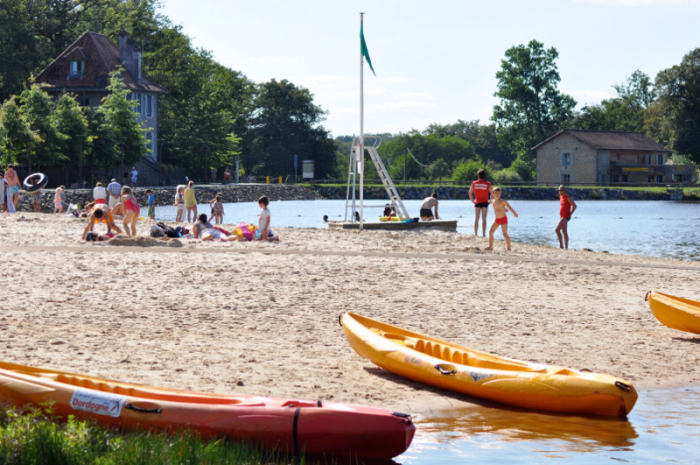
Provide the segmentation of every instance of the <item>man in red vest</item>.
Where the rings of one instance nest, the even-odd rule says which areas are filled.
[[[469,196],[475,207],[475,213],[474,234],[478,236],[478,227],[480,215],[482,219],[482,231],[484,238],[486,235],[487,215],[491,191],[491,183],[485,180],[486,175],[485,171],[482,169],[477,172],[478,179],[472,183],[469,192]]]

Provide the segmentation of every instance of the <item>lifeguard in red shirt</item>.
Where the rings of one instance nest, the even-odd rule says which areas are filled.
[[[562,185],[558,189],[560,197],[560,221],[555,231],[558,237],[560,245],[560,248],[568,249],[568,244],[569,240],[568,233],[568,223],[577,207],[576,203],[571,198],[566,192],[566,188]],[[562,234],[564,240],[562,242]]]
[[[491,190],[491,183],[485,180],[486,174],[483,169],[477,172],[478,179],[472,183],[469,192],[469,198],[474,203],[475,211],[474,234],[478,236],[478,230],[479,218],[482,217],[482,231],[484,238],[486,235],[486,230],[487,216]]]

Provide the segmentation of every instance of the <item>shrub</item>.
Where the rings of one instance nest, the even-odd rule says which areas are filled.
[[[521,182],[522,178],[517,172],[506,169],[502,169],[493,173],[493,180],[498,183],[506,183]]]
[[[491,180],[491,174],[486,166],[480,160],[469,160],[459,163],[454,170],[451,179],[453,181],[471,182],[477,179],[477,173],[480,169],[484,169],[486,172],[486,178]]]

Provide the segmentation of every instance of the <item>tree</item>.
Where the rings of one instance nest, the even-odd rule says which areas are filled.
[[[510,48],[505,53],[506,58],[501,63],[501,69],[495,74],[498,80],[497,89],[494,95],[501,99],[501,104],[494,106],[492,120],[496,123],[497,139],[502,149],[509,151],[517,156],[515,167],[521,176],[532,179],[536,171],[535,156],[530,148],[549,137],[571,120],[576,103],[571,96],[560,93],[557,87],[560,79],[556,62],[558,55],[556,48],[545,50],[543,43],[533,40],[527,46],[521,45]]]
[[[275,176],[293,174],[293,156],[298,155],[300,159],[315,160],[315,178],[320,179],[335,175],[335,145],[328,132],[318,124],[324,120],[325,111],[313,102],[313,96],[308,89],[298,87],[286,80],[278,81],[274,79],[257,87],[257,94],[254,101],[255,110],[250,121],[252,137],[250,153],[244,157],[244,163],[254,174]]]
[[[645,110],[651,105],[656,97],[656,93],[652,86],[648,75],[636,69],[624,84],[612,85],[619,95],[615,98],[603,100],[600,104],[584,107],[571,125],[578,129],[612,131],[644,132]]]
[[[48,94],[38,84],[32,84],[30,88],[20,94],[21,110],[32,131],[40,137],[40,141],[34,144],[32,162],[38,166],[48,166],[61,164],[68,160],[63,151],[64,144],[68,137],[58,129],[54,102]]]
[[[123,160],[124,166],[131,165],[141,160],[147,153],[146,141],[145,136],[149,129],[144,127],[136,120],[137,115],[136,108],[139,104],[134,100],[129,100],[130,91],[124,85],[120,77],[120,70],[110,73],[110,82],[107,88],[108,94],[103,100],[103,104],[98,110],[104,114],[105,123],[110,126],[115,144],[112,148],[112,159],[115,163],[120,158],[119,151],[123,148]]]
[[[74,95],[70,94],[64,93],[59,98],[56,104],[56,113],[57,129],[66,136],[62,146],[62,152],[67,160],[69,167],[76,168],[85,165],[86,154],[89,150],[89,146],[93,138],[89,133],[88,120],[83,111],[83,109],[77,101]]]
[[[491,174],[487,167],[480,160],[469,160],[458,164],[453,173],[451,179],[452,181],[469,182],[476,180],[478,171],[483,169],[487,174],[487,178],[491,178]]]
[[[495,124],[482,125],[479,120],[467,121],[459,120],[455,123],[446,125],[432,124],[422,133],[426,135],[435,134],[441,137],[448,135],[458,137],[470,143],[474,148],[475,153],[486,163],[490,160],[504,166],[509,166],[513,161],[515,157],[510,153],[502,149],[498,143]]]
[[[0,127],[2,127],[3,140],[3,144],[0,148],[0,162],[4,165],[11,163],[16,164],[21,160],[26,160],[29,142],[38,143],[41,139],[31,128],[25,117],[16,103],[14,98],[10,98],[4,102],[0,111]]]
[[[659,139],[667,138],[674,152],[686,156],[695,163],[700,163],[700,47],[684,56],[681,63],[658,73],[655,82],[655,87],[658,94],[658,100],[650,106],[646,124],[648,129]]]

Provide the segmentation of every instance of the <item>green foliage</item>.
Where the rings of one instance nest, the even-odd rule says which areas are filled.
[[[507,166],[514,160],[514,156],[509,152],[499,147],[496,132],[496,124],[481,125],[479,120],[469,121],[458,120],[456,123],[446,125],[432,124],[422,133],[426,135],[434,134],[441,137],[450,136],[458,137],[470,143],[474,148],[475,154],[485,162],[491,161]]]
[[[476,180],[478,171],[482,169],[486,171],[486,178],[487,180],[491,179],[491,174],[485,164],[479,160],[468,160],[458,164],[454,170],[451,179],[452,181],[469,182]]]
[[[406,179],[422,179],[426,177],[436,178],[442,166],[442,176],[447,177],[452,168],[461,160],[475,158],[474,147],[464,139],[450,135],[443,136],[436,134],[424,135],[414,131],[408,134],[402,134],[395,139],[380,145],[379,152],[383,160],[388,158],[389,162],[388,170],[393,179],[403,179],[404,173],[404,159],[405,157]]]
[[[62,424],[37,411],[21,412],[11,409],[4,411],[4,417],[0,422],[0,463],[11,465],[34,464],[79,465],[108,465],[131,464],[157,465],[176,464],[189,465],[212,464],[250,465],[292,463],[290,458],[278,452],[265,452],[246,445],[224,440],[202,441],[196,433],[184,432],[173,434],[134,431],[128,432],[102,428],[91,422],[81,421],[70,415]]]
[[[685,55],[680,64],[662,71],[657,75],[655,84],[658,95],[658,101],[650,107],[649,115],[645,123],[649,131],[659,139],[670,141],[673,150],[679,154],[686,156],[696,163],[700,163],[700,47]]]
[[[273,79],[269,82],[259,85],[255,99],[255,110],[250,121],[251,141],[250,153],[244,154],[244,162],[251,172],[257,175],[285,176],[294,173],[293,160],[294,154],[298,155],[300,162],[307,159],[315,160],[315,178],[320,179],[335,175],[336,152],[335,144],[325,129],[317,124],[323,121],[325,113],[320,106],[314,104],[312,95],[308,89],[296,86],[287,80],[277,81]]]
[[[4,102],[0,111],[0,126],[2,126],[3,139],[3,143],[0,147],[0,162],[5,165],[9,163],[17,164],[21,160],[26,160],[29,141],[37,143],[42,139],[31,128],[26,118],[16,103],[14,97]]]
[[[615,131],[644,132],[645,111],[654,101],[656,93],[652,86],[649,76],[637,69],[627,80],[626,83],[613,86],[618,93],[618,97],[604,100],[599,104],[584,107],[576,117],[572,125],[575,129]]]
[[[557,88],[560,78],[556,62],[558,55],[556,48],[545,50],[543,43],[533,40],[527,46],[519,45],[508,49],[505,53],[506,58],[501,63],[501,69],[496,74],[498,81],[497,90],[494,95],[501,99],[501,104],[494,106],[492,119],[496,124],[497,138],[500,146],[517,156],[516,168],[520,175],[529,180],[534,177],[536,167],[535,155],[531,148],[552,135],[562,128],[571,120],[576,103],[572,97],[561,93]]]
[[[68,165],[75,168],[79,166],[80,162],[80,154],[82,149],[83,155],[83,164],[85,164],[85,155],[89,148],[93,138],[89,133],[88,119],[85,115],[82,108],[77,101],[74,95],[70,94],[62,94],[56,103],[56,115],[57,125],[56,129],[65,136],[61,148],[62,153],[68,160]]]
[[[130,92],[119,77],[120,71],[110,72],[110,83],[107,88],[109,93],[103,100],[103,104],[98,110],[104,114],[105,123],[109,125],[113,135],[113,139],[117,146],[114,151],[123,149],[123,156],[124,166],[127,167],[139,161],[147,152],[145,135],[149,128],[144,128],[136,119],[137,115],[136,108],[139,104],[135,101],[127,99]]]
[[[32,131],[39,136],[40,140],[34,142],[32,162],[38,165],[54,165],[64,163],[68,159],[63,152],[63,146],[67,138],[58,128],[55,108],[55,104],[50,97],[39,85],[34,84],[20,94],[20,109]]]
[[[502,169],[492,173],[493,181],[499,184],[504,184],[511,183],[522,182],[522,177],[516,172],[510,169]]]

